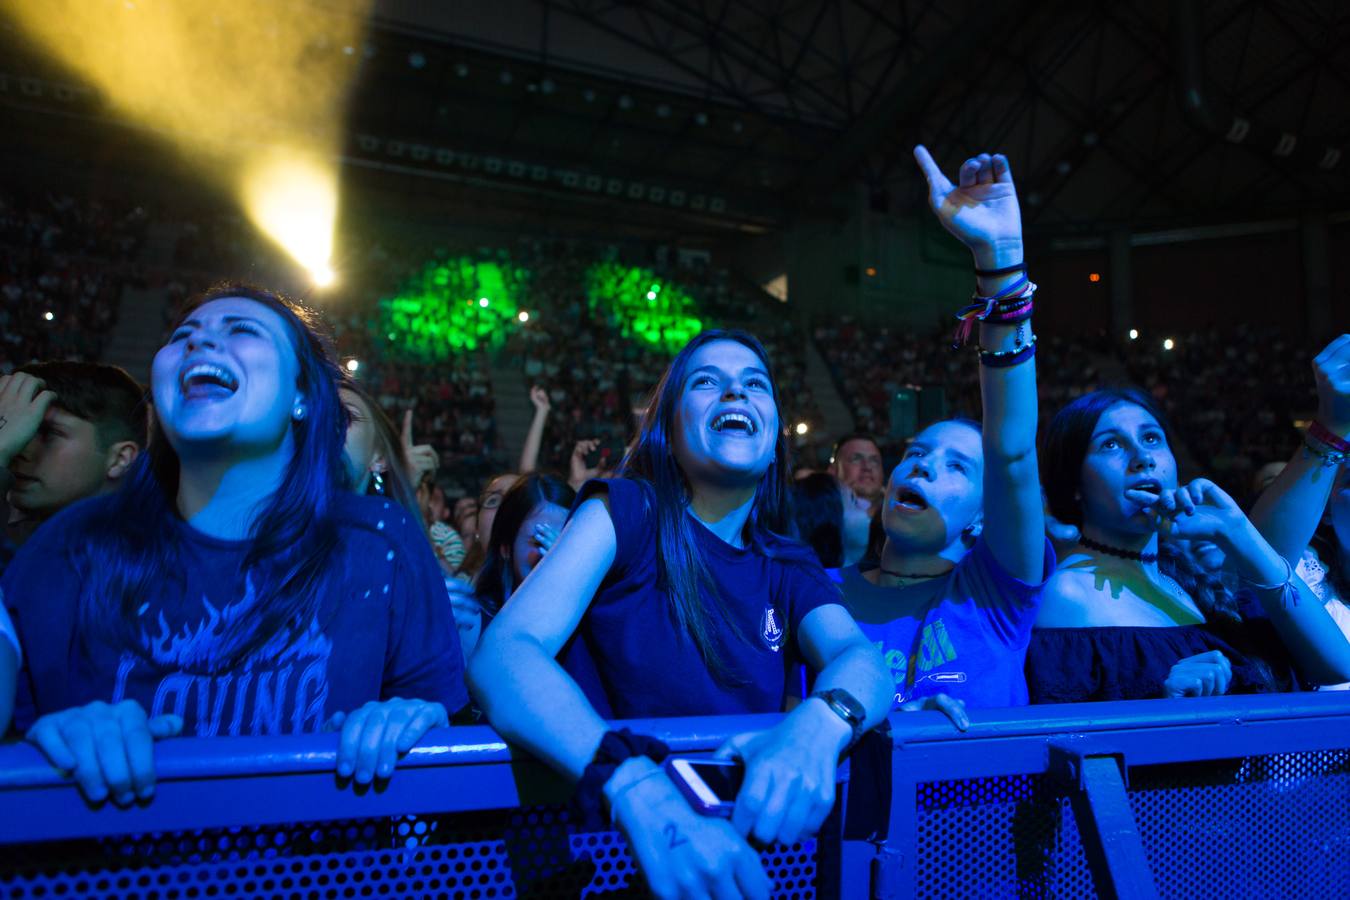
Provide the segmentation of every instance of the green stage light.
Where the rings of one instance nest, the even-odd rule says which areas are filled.
[[[676,285],[659,283],[651,270],[609,262],[593,264],[586,273],[585,286],[590,310],[615,322],[624,336],[639,339],[672,354],[678,351],[703,328],[694,299]]]
[[[460,352],[499,347],[515,324],[518,307],[528,294],[529,272],[506,261],[479,260],[468,256],[433,260],[404,283],[394,296],[382,298],[379,304],[379,327],[389,338],[388,356],[414,361],[433,362],[447,359]]]

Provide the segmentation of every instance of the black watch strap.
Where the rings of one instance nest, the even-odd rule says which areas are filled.
[[[811,697],[822,699],[827,705],[834,712],[849,725],[852,730],[850,744],[855,743],[861,737],[866,714],[865,710],[861,703],[847,691],[841,688],[832,688],[814,692]]]

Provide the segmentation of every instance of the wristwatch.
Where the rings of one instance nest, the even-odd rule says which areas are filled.
[[[814,692],[811,697],[822,699],[830,709],[848,724],[852,730],[850,745],[856,742],[862,736],[866,712],[861,703],[847,691],[841,688],[832,688]]]

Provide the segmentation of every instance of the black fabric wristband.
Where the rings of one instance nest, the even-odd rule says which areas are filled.
[[[665,743],[648,736],[636,734],[626,728],[608,732],[604,735],[592,761],[585,769],[573,795],[572,806],[584,827],[593,830],[608,830],[611,826],[605,814],[603,788],[619,766],[630,758],[643,755],[659,765],[670,755],[670,749]]]
[[[1017,264],[996,269],[985,270],[976,268],[974,272],[977,276],[984,277],[994,277],[1008,275],[1027,271],[1027,266],[1025,261]]]

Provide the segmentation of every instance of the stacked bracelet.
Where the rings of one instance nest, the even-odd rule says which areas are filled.
[[[1028,343],[1022,344],[1020,340],[1012,349],[997,351],[991,351],[980,347],[979,354],[980,364],[990,367],[995,368],[1011,367],[1034,357],[1037,339],[1033,333]]]
[[[1305,455],[1315,455],[1321,459],[1324,467],[1332,468],[1345,464],[1350,458],[1350,442],[1324,426],[1320,422],[1313,420],[1305,434]]]
[[[603,788],[620,764],[635,756],[645,756],[660,765],[670,753],[669,747],[657,739],[633,733],[628,729],[607,732],[603,737],[592,761],[585,769],[573,796],[573,808],[586,827],[598,830],[607,827],[607,820],[603,811],[604,801]]]
[[[1000,324],[1017,324],[1031,318],[1032,299],[1038,287],[1024,276],[992,297],[984,297],[977,294],[972,296],[971,303],[959,310],[956,315],[959,322],[953,341],[953,349],[957,349],[967,342],[976,320]]]

